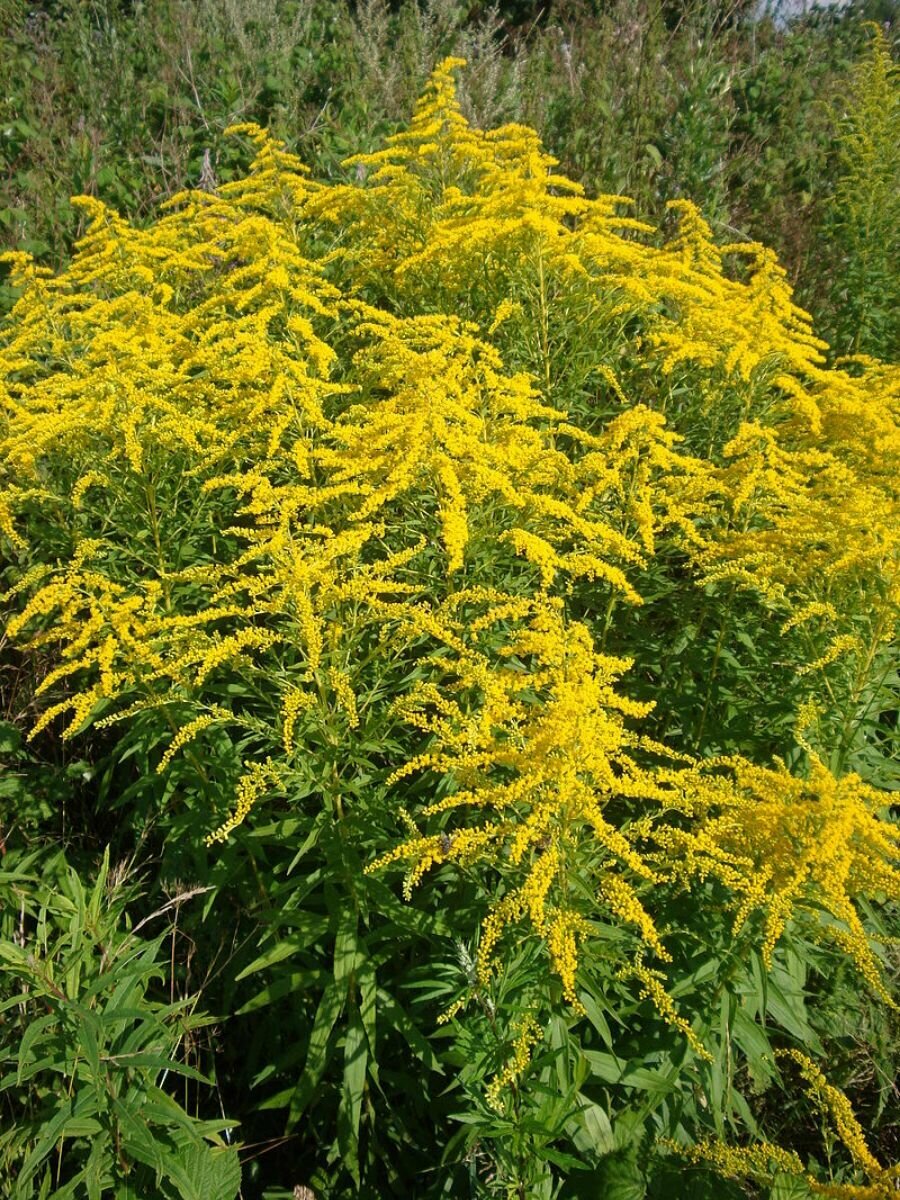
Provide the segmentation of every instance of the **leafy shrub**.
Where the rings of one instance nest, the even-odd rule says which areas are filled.
[[[888,813],[896,716],[897,368],[862,356],[831,367],[773,252],[749,241],[720,245],[691,201],[673,200],[665,233],[630,215],[622,196],[587,197],[521,124],[483,131],[463,117],[450,58],[435,70],[408,128],[347,162],[348,182],[319,180],[275,138],[250,122],[230,131],[254,147],[246,176],[173,197],[157,221],[141,229],[91,196],[76,201],[88,225],[69,268],[56,276],[22,252],[8,256],[19,298],[3,328],[0,524],[7,560],[7,637],[52,662],[36,686],[31,738],[91,739],[104,781],[88,826],[119,802],[121,845],[155,855],[161,879],[184,875],[211,892],[191,927],[198,956],[227,963],[204,995],[233,1031],[217,1054],[219,1098],[253,1144],[281,1132],[302,1148],[270,1170],[247,1155],[247,1185],[281,1197],[298,1180],[335,1195],[391,1189],[400,1194],[663,1194],[681,1155],[776,1189],[888,1197],[895,1174],[867,1144],[845,1098],[814,1066],[837,1052],[835,1013],[848,997],[883,1028],[892,1008],[891,903],[900,898],[896,827]],[[823,1164],[784,1116],[798,1068],[847,1148]],[[159,1188],[183,1186],[146,1150]],[[683,1190],[723,1186],[704,1169]],[[857,1099],[878,1113],[877,1087]]]
[[[121,872],[110,872],[108,852],[90,892],[62,858],[45,852],[27,856],[7,855],[0,876],[3,922],[0,958],[4,1074],[0,1078],[0,1100],[4,1113],[0,1150],[5,1194],[20,1200],[35,1196],[157,1195],[187,1200],[238,1195],[241,1174],[237,1154],[219,1136],[229,1122],[196,1120],[164,1087],[167,1078],[209,1084],[202,1074],[182,1058],[181,1049],[208,1022],[191,998],[166,1004],[152,996],[153,986],[167,972],[163,947],[168,930],[147,941],[122,926],[126,902],[134,897]]]

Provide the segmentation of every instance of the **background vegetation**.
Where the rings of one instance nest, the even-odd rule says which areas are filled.
[[[5,68],[0,100],[0,245],[24,247],[49,264],[62,264],[84,224],[69,195],[94,194],[136,220],[147,220],[162,200],[189,185],[232,178],[242,152],[222,134],[235,121],[252,120],[269,128],[325,178],[338,178],[345,155],[374,147],[405,120],[433,65],[446,54],[460,54],[471,64],[462,91],[464,112],[483,128],[513,119],[536,127],[564,170],[591,190],[629,195],[647,220],[659,220],[669,198],[702,196],[706,214],[720,233],[763,239],[775,248],[804,304],[837,350],[888,353],[898,344],[896,273],[885,268],[897,255],[896,118],[882,96],[869,95],[873,158],[842,153],[855,125],[852,72],[864,45],[863,18],[893,25],[895,0],[865,0],[791,21],[747,19],[759,6],[746,0],[566,0],[489,4],[443,0],[361,0],[354,4],[325,0],[61,0],[40,4],[1,0],[0,56]],[[863,245],[846,200],[869,195],[870,217]],[[847,296],[870,315],[848,333]],[[880,180],[855,178],[860,171],[880,174]]]

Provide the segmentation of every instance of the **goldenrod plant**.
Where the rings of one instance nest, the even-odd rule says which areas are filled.
[[[102,834],[205,890],[190,919],[189,954],[172,927],[170,979],[187,987],[198,962],[224,1034],[200,1054],[217,1092],[195,1092],[196,1116],[240,1119],[245,1188],[274,1200],[302,1184],[332,1195],[598,1195],[660,1193],[675,1145],[727,1175],[765,1176],[765,1155],[828,1195],[886,1195],[888,1172],[859,1140],[847,1100],[821,1077],[842,978],[860,1011],[892,1022],[899,835],[889,812],[897,709],[898,369],[862,355],[833,364],[771,250],[752,242],[718,243],[696,204],[674,200],[668,234],[633,216],[626,197],[585,195],[524,125],[482,131],[464,117],[454,82],[465,63],[450,57],[437,65],[407,129],[349,162],[344,182],[318,180],[282,143],[252,122],[231,129],[255,155],[245,177],[176,196],[142,229],[92,197],[75,200],[89,222],[69,268],[55,275],[21,252],[7,256],[20,297],[0,330],[0,505],[6,634],[31,678],[19,720],[34,754],[83,746],[82,849]],[[75,1194],[81,1144],[55,1124],[0,1142],[11,1197]],[[807,1161],[767,1099],[787,1086],[786,1053],[836,1120],[851,1160]],[[11,809],[1,818],[13,861],[41,837]],[[163,1165],[141,1195],[192,1194]],[[157,1163],[131,1142],[116,1146],[120,1173]],[[75,1104],[91,1080],[72,1063],[62,1073]]]

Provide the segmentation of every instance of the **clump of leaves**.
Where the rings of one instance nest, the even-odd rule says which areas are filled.
[[[196,997],[166,1001],[160,989],[167,973],[165,907],[129,930],[126,910],[136,891],[122,867],[110,870],[108,851],[89,890],[61,855],[8,853],[0,868],[0,1193],[10,1200],[138,1195],[161,1200],[230,1200],[240,1188],[240,1162],[227,1134],[234,1122],[199,1118],[189,1110],[205,1101],[212,1083],[189,1061],[191,1045],[211,1019],[198,1010]],[[162,931],[148,937],[151,927],[162,923]]]

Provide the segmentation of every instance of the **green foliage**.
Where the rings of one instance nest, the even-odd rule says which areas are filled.
[[[167,928],[153,938],[141,938],[128,929],[125,912],[137,893],[126,881],[127,865],[111,870],[107,851],[89,891],[64,859],[45,850],[38,854],[7,853],[0,868],[0,1108],[4,1114],[0,1139],[0,1194],[13,1200],[49,1197],[139,1196],[164,1200],[203,1200],[236,1197],[241,1183],[237,1153],[221,1136],[233,1123],[200,1119],[189,1110],[211,1083],[188,1059],[197,1056],[198,1034],[211,1020],[196,1010],[196,998],[166,1002],[158,997],[167,971]],[[180,895],[138,924],[150,926],[188,897]]]
[[[900,345],[900,199],[900,72],[892,59],[890,47],[882,30],[876,25],[870,28],[870,45],[854,71],[839,126],[839,171],[834,192],[828,203],[823,232],[831,263],[831,334],[834,345],[849,354],[891,355]]]

